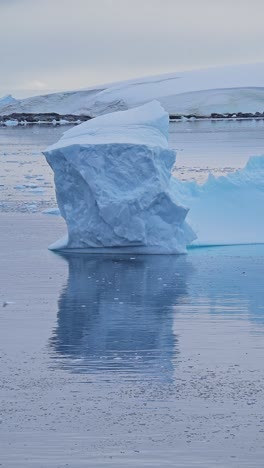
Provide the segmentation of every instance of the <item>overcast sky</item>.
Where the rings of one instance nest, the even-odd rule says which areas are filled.
[[[254,62],[264,60],[264,28],[263,24],[264,12],[264,0],[0,0],[0,96],[10,92],[17,97],[33,94],[66,89],[84,88],[91,85],[155,74],[208,66]]]

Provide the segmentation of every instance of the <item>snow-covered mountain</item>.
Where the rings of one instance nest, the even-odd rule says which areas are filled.
[[[56,93],[18,100],[8,103],[0,102],[0,115],[16,112],[36,113],[43,112],[56,112],[60,114],[90,115],[95,116],[119,110],[124,110],[139,106],[156,98],[170,114],[191,114],[208,115],[214,112],[224,113],[249,112],[264,112],[264,63],[220,67],[189,71],[143,78],[109,85],[105,85],[78,91]]]

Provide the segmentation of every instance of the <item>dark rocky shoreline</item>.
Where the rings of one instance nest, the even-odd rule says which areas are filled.
[[[0,116],[0,124],[5,125],[6,122],[11,121],[16,122],[21,125],[32,124],[52,124],[56,125],[63,124],[77,124],[91,119],[91,117],[82,115],[63,114],[63,115],[56,113],[12,113],[12,114]]]
[[[202,119],[211,120],[216,120],[237,119],[264,119],[264,112],[262,113],[258,112],[252,113],[245,113],[240,112],[236,113],[223,113],[225,114],[217,113],[212,113],[209,115],[199,115],[195,114],[181,115],[176,115],[170,114],[170,120],[191,120],[189,121],[196,120],[204,120]]]
[[[0,116],[0,125],[4,126],[41,124],[64,125],[69,125],[78,124],[91,119],[94,117],[83,115],[63,114],[63,115],[56,113],[12,113],[12,114]],[[255,119],[264,120],[264,112],[246,113],[239,112],[237,113],[212,113],[209,115],[204,115],[190,114],[184,115],[172,114],[169,116],[171,121],[184,121],[207,120],[226,120],[230,119],[234,120],[251,119]]]

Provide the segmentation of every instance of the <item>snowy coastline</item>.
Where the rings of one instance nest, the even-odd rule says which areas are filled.
[[[70,114],[77,116],[86,116],[95,117],[107,113],[133,108],[154,100],[158,100],[169,115],[182,115],[209,116],[213,113],[225,114],[250,113],[264,113],[264,63],[220,67],[180,72],[143,78],[72,91],[35,96],[23,99],[16,99],[11,96],[0,99],[0,115],[10,115],[14,113],[56,113],[60,115]]]

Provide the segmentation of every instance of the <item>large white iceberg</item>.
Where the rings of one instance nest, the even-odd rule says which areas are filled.
[[[108,114],[82,124],[66,132],[59,142],[47,149],[44,154],[54,173],[58,206],[68,226],[68,237],[62,242],[54,245],[53,248],[84,249],[94,252],[112,252],[118,250],[124,252],[155,253],[184,253],[188,244],[196,237],[185,221],[188,209],[180,205],[171,184],[171,169],[175,162],[175,153],[168,148],[168,134],[169,120],[168,115],[156,101],[128,111]]]

